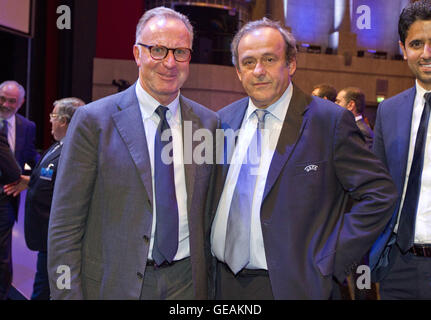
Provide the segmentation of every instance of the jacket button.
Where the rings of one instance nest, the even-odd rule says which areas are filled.
[[[137,277],[142,280],[144,277],[142,273],[141,272],[137,272]]]
[[[148,244],[150,239],[149,238],[146,234],[145,236],[144,234],[143,239],[146,245],[147,244]]]

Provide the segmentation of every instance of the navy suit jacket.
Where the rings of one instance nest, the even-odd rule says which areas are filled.
[[[398,191],[399,197],[389,223],[374,245],[370,253],[370,265],[373,271],[373,277],[375,281],[380,281],[388,271],[390,245],[395,241],[395,237],[391,237],[397,221],[398,212],[400,208],[401,196],[404,186],[406,171],[409,146],[413,107],[417,89],[413,87],[395,96],[383,101],[378,107],[374,135],[373,151],[387,167],[392,177]]]
[[[0,194],[1,198],[2,185],[6,184],[11,183],[18,180],[20,176],[21,171],[17,164],[8,144],[7,140],[4,136],[0,135],[0,189],[1,187]]]
[[[58,146],[52,153],[48,153],[58,144],[53,144],[42,156],[41,160],[35,167],[32,172],[26,196],[25,209],[25,217],[24,226],[26,243],[29,249],[37,251],[47,251],[47,239],[48,227],[51,205],[59,158],[61,153],[62,145]],[[48,175],[44,175],[41,170],[48,168],[53,171]],[[47,158],[44,154],[48,154]]]
[[[16,114],[16,132],[15,153],[15,157],[23,171],[24,169],[24,164],[27,163],[30,167],[34,168],[35,165],[41,156],[38,153],[35,148],[35,142],[36,128],[35,123],[27,119],[19,114]]]
[[[261,208],[261,225],[269,275],[273,293],[275,299],[327,299],[331,296],[334,276],[341,282],[358,263],[383,230],[391,215],[396,197],[396,190],[384,166],[367,147],[350,111],[340,107],[329,101],[307,95],[294,86],[293,93],[267,177]],[[248,103],[247,97],[226,107],[219,112],[222,128],[236,130],[240,128]],[[215,198],[212,214],[215,214],[229,166],[223,164],[218,170]],[[355,200],[350,212],[343,213],[349,195]]]

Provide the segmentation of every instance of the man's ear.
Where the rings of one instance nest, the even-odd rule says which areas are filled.
[[[140,67],[141,64],[140,59],[140,49],[138,45],[134,45],[133,48],[133,53],[135,61],[138,67]]]
[[[21,107],[25,102],[26,101],[25,98],[23,98],[21,103],[19,107],[18,106],[18,111]]]
[[[401,49],[403,54],[404,60],[407,60],[407,55],[405,47],[402,43],[403,42],[399,41],[399,45]]]
[[[288,65],[289,69],[289,75],[292,77],[294,74],[296,70],[296,59],[292,59],[292,61],[290,61]]]
[[[347,110],[351,111],[355,116],[356,114],[356,105],[354,101],[352,100],[350,100],[347,105]]]
[[[242,77],[241,72],[238,67],[235,67],[236,72],[238,77],[241,82],[242,82]]]

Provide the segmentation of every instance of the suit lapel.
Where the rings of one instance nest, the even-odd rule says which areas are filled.
[[[17,113],[15,116],[15,157],[20,158],[22,148],[24,148],[25,140],[25,134],[24,127],[22,123],[23,122],[19,115]],[[18,159],[19,162],[22,159]]]
[[[201,142],[193,140],[193,135],[200,127],[200,120],[189,105],[181,95],[180,98],[180,106],[182,123],[183,153],[185,175],[187,196],[187,204],[188,212],[190,213],[192,199],[194,190],[196,171],[196,165],[193,160],[193,152],[197,145]]]
[[[280,135],[271,163],[267,177],[262,203],[263,203],[266,197],[272,188],[275,182],[280,174],[283,167],[290,157],[294,148],[306,125],[306,118],[304,118],[304,114],[307,110],[312,98],[304,94],[300,89],[293,85],[293,93]]]
[[[119,101],[117,107],[119,111],[112,115],[113,120],[118,131],[125,143],[136,166],[147,193],[148,197],[152,202],[153,197],[151,169],[151,164],[148,151],[148,147],[143,123],[138,101],[136,96],[135,87],[136,83],[124,92]]]
[[[397,162],[399,166],[398,169],[398,175],[396,176],[402,177],[402,182],[404,182],[406,173],[407,164],[410,141],[411,125],[412,119],[413,109],[416,93],[416,89],[417,88],[413,87],[402,97],[400,103],[392,106],[394,109],[392,114],[396,115],[395,116],[395,120],[393,124],[391,124],[391,128],[396,131],[393,135],[397,137],[398,155],[396,155],[395,159],[400,159]]]

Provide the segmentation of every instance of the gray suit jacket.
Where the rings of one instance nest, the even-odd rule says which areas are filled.
[[[50,279],[51,294],[54,299],[139,299],[146,267],[151,235],[153,206],[151,168],[144,128],[134,85],[125,91],[102,99],[78,109],[71,122],[61,156],[54,192],[48,235],[48,271]],[[191,259],[195,297],[199,299],[207,298],[207,275],[204,245],[204,211],[212,165],[185,164],[186,186]],[[193,134],[198,128],[205,128],[214,133],[218,125],[218,118],[215,113],[192,101],[181,96],[180,100],[182,121],[191,121]],[[65,283],[68,269],[70,268],[70,289],[61,289]],[[192,142],[194,147],[201,142]]]

